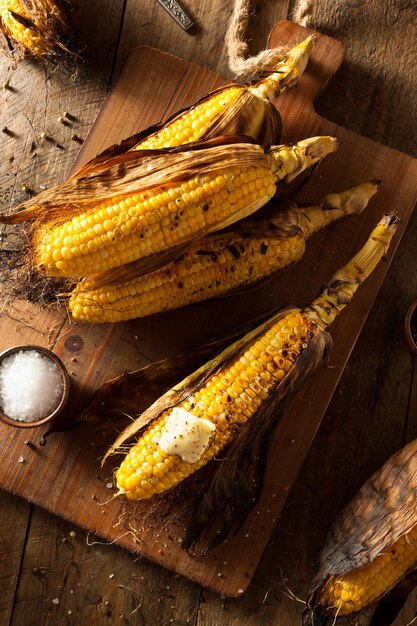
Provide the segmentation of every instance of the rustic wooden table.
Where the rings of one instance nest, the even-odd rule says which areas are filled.
[[[298,625],[305,596],[330,524],[346,501],[355,493],[361,484],[392,452],[417,435],[417,377],[414,359],[408,351],[403,330],[405,310],[417,292],[414,237],[417,233],[417,216],[413,217],[362,333],[253,582],[244,597],[225,600],[180,577],[114,546],[108,545],[36,507],[5,493],[0,493],[0,578],[3,590],[0,599],[0,624],[18,626],[76,624],[188,625]],[[2,149],[0,165],[0,197],[2,210],[23,199],[22,183],[36,191],[64,179],[80,147],[71,135],[86,136],[98,112],[109,87],[130,50],[138,44],[148,44],[209,67],[230,77],[224,46],[224,35],[233,0],[182,0],[197,24],[189,33],[183,32],[154,0],[79,0],[71,18],[89,64],[70,74],[26,61],[16,63],[6,56],[0,59],[0,85],[8,78],[16,91],[1,94],[0,125],[13,127],[18,137]],[[324,0],[319,3],[309,2],[308,25],[343,42],[346,49],[346,61],[316,106],[324,117],[416,157],[417,115],[415,38],[417,33],[414,3],[401,0]],[[280,19],[294,17],[301,3],[284,1],[258,3],[249,34],[253,52],[262,48],[272,27]],[[64,149],[48,144],[32,159],[31,143],[43,131],[62,142]],[[417,596],[410,599],[395,623],[404,626],[417,614]],[[64,110],[78,117],[71,134],[57,120]]]

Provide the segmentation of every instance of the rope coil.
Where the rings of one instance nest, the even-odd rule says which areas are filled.
[[[244,80],[255,77],[274,66],[284,57],[288,50],[288,47],[282,46],[264,50],[253,56],[249,56],[249,47],[245,40],[245,37],[252,12],[250,8],[251,0],[235,0],[233,11],[226,34],[226,44],[229,66],[232,72],[238,77]],[[295,18],[298,23],[305,26],[311,9],[310,4],[310,0],[302,0],[297,8]]]

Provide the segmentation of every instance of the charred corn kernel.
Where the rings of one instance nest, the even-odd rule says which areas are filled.
[[[287,264],[279,239],[247,239],[234,236],[228,241],[206,245],[202,242],[188,250],[179,260],[168,265],[153,273],[127,283],[131,297],[127,299],[123,296],[122,285],[104,286],[91,291],[82,282],[74,291],[68,304],[74,318],[97,323],[122,321],[180,307],[214,297],[232,290],[238,286],[245,286],[269,275]],[[291,238],[290,247],[291,262],[297,261],[304,253],[304,239],[300,236]],[[107,303],[111,293],[112,301],[100,307],[95,306],[95,297],[104,298]],[[262,249],[259,262],[254,262],[251,256],[255,249]]]
[[[279,382],[275,377],[265,381],[258,373],[264,371],[265,366],[258,363],[256,370],[245,365],[248,359],[253,363],[253,356],[250,349],[237,357],[212,378],[193,395],[192,402],[188,401],[179,405],[196,417],[210,420],[216,427],[211,443],[199,460],[194,463],[187,463],[178,455],[169,455],[161,450],[158,443],[172,410],[165,411],[137,442],[123,461],[116,474],[118,488],[130,499],[148,498],[173,486],[200,468],[217,455],[229,441],[237,426],[246,422],[261,405],[267,395],[273,392]],[[289,337],[293,335],[295,326],[302,328],[303,338],[314,335],[316,326],[301,312],[296,310],[283,318],[257,339],[257,352],[262,355],[266,363],[274,363],[267,351],[273,338],[282,345],[289,343]],[[148,481],[149,469],[147,465],[137,461],[138,456],[148,457],[156,452],[169,461],[170,471],[164,475],[164,480]],[[292,353],[299,354],[302,349],[300,336],[290,343]],[[248,381],[244,381],[242,375],[237,383],[234,373],[237,368],[243,371],[249,370]],[[290,368],[293,358],[289,355],[284,358]]]
[[[393,590],[392,597],[388,596],[386,602],[377,607],[374,617],[385,617],[385,610],[397,597],[397,589],[407,590],[409,574],[411,582],[417,567],[417,524],[414,493],[416,482],[417,438],[391,456],[382,467],[369,478],[354,497],[346,506],[335,523],[321,555],[319,571],[312,585],[303,622],[306,626],[333,623],[338,615],[349,615],[360,611],[369,605],[374,605]],[[406,584],[402,587],[403,580]]]
[[[357,612],[380,598],[391,589],[409,572],[417,568],[417,526],[414,526],[410,532],[403,535],[383,553],[379,555],[368,565],[352,571],[345,575],[336,575],[329,578],[325,583],[318,596],[318,602],[324,609],[328,609],[341,616]]]
[[[137,144],[133,149],[156,149],[176,146],[208,137],[238,133],[254,137],[266,146],[276,142],[278,138],[273,136],[273,131],[265,133],[263,126],[271,111],[267,102],[275,98],[288,87],[293,86],[304,71],[313,45],[313,37],[308,38],[290,50],[268,77],[251,86],[233,85],[214,92],[192,107],[167,122],[162,128]],[[236,108],[231,116],[232,107]],[[223,117],[223,123],[219,121]]]
[[[39,230],[34,243],[37,249],[36,262],[52,275],[82,276],[121,265],[184,242],[199,234],[200,230],[210,230],[234,214],[238,214],[255,201],[262,205],[275,193],[275,175],[265,167],[256,167],[257,175],[263,180],[263,186],[256,198],[252,197],[251,192],[246,188],[247,170],[237,167],[232,170],[234,175],[242,181],[242,195],[233,202],[224,201],[219,192],[213,193],[209,185],[204,184],[197,189],[199,197],[189,205],[194,211],[186,210],[185,203],[178,196],[169,223],[163,222],[161,207],[160,189],[154,189],[145,193],[149,200],[144,200],[144,194],[138,194],[138,202],[135,207],[128,207],[126,202],[112,208],[117,213],[111,227],[106,220],[103,224],[95,224],[91,233],[87,229],[89,253],[85,254],[76,246],[75,252],[63,242],[68,238],[73,239],[71,233],[82,228],[83,219],[90,217],[98,220],[101,206],[94,216],[77,215],[62,228]],[[61,252],[62,261],[55,263],[47,245],[53,242]],[[139,223],[132,221],[132,208],[140,214]],[[172,189],[174,194],[182,193],[181,186]],[[108,250],[109,256],[104,260],[101,254],[103,250]],[[154,224],[159,225],[155,231],[150,227]]]
[[[236,352],[226,352],[210,363],[210,367],[218,366],[216,373],[209,375],[202,384],[191,389],[188,398],[175,407],[164,410],[155,419],[125,457],[116,473],[117,486],[120,493],[125,493],[129,499],[149,498],[168,489],[192,474],[214,458],[235,436],[240,426],[250,419],[256,419],[256,415],[264,400],[276,391],[280,382],[293,368],[311,340],[329,324],[329,316],[323,304],[324,300],[334,313],[330,321],[349,302],[358,286],[372,271],[377,263],[384,255],[399,222],[397,215],[384,216],[362,249],[343,269],[336,273],[330,284],[311,305],[302,310],[295,308],[276,316],[243,339],[243,343],[235,345]],[[166,433],[172,412],[177,409],[190,413],[194,418],[208,420],[216,427],[209,444],[194,462],[188,462],[179,454],[169,453],[159,447],[159,441]],[[164,475],[163,480],[153,474],[149,481],[152,464],[137,459],[153,456],[156,451],[169,463],[170,471]],[[271,348],[278,348],[279,358],[275,357]],[[266,371],[277,375],[262,377]],[[321,342],[327,341],[320,333]],[[202,368],[200,374],[210,370]]]
[[[128,300],[123,294],[123,284],[113,284],[93,289],[89,288],[89,281],[80,283],[71,296],[69,306],[74,318],[94,323],[117,322],[173,309],[221,295],[253,283],[299,260],[304,253],[306,237],[341,216],[362,211],[378,187],[377,183],[365,183],[352,189],[326,197],[317,205],[300,209],[292,208],[290,215],[285,213],[286,203],[272,206],[267,215],[270,232],[269,237],[265,231],[262,237],[250,234],[251,225],[256,224],[253,219],[246,221],[247,233],[214,234],[200,240],[188,248],[180,258],[152,273],[130,281],[126,280],[125,284],[129,292]],[[281,220],[288,226],[288,236],[275,236],[276,229]],[[96,306],[97,298],[103,306]],[[299,221],[301,228],[294,228]]]
[[[239,144],[250,152],[247,165],[234,165],[224,169],[221,177],[215,165],[202,176],[191,176],[189,180],[171,184],[167,192],[175,201],[167,206],[172,212],[170,224],[163,222],[162,195],[166,190],[167,184],[156,186],[128,197],[137,196],[137,203],[133,208],[126,198],[119,198],[118,204],[103,203],[88,212],[77,214],[69,220],[55,226],[47,223],[36,231],[34,238],[35,263],[47,273],[58,276],[84,276],[119,266],[186,242],[207,232],[218,230],[252,213],[265,204],[275,194],[278,181],[290,179],[337,148],[337,141],[329,136],[304,140],[292,146],[277,146],[263,154],[260,147],[250,144]],[[182,199],[183,191],[181,186],[184,182],[196,184],[197,199],[191,201],[187,207]],[[88,253],[83,253],[80,247],[64,243],[68,238],[72,243],[74,231],[80,233],[86,230]],[[99,222],[110,207],[113,213],[113,227],[110,231]],[[255,191],[248,186],[252,175],[260,182],[260,188]],[[231,182],[240,189],[233,197],[227,188]],[[62,260],[55,262],[52,250],[61,249]],[[212,148],[202,148],[203,155],[209,156],[211,150],[219,150],[217,145]],[[99,223],[100,235],[87,229],[89,224],[93,227]],[[217,193],[208,183],[215,180],[220,189]],[[132,219],[132,208],[139,216],[139,222]],[[106,250],[110,253],[103,259],[102,250]],[[171,152],[172,158],[177,158],[177,152]],[[150,227],[154,224],[158,226],[154,229]]]
[[[37,0],[32,3],[21,2],[21,0],[0,0],[0,27],[9,39],[33,55],[38,57],[54,54],[62,45],[59,37],[68,31],[68,26],[65,14],[59,2],[55,0]],[[31,4],[35,5],[32,10]]]

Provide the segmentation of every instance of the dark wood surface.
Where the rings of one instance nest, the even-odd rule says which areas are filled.
[[[298,624],[302,605],[289,595],[293,594],[303,600],[329,525],[343,504],[354,493],[366,477],[384,461],[391,452],[416,435],[414,365],[404,340],[403,323],[406,306],[415,294],[413,233],[417,225],[412,220],[321,428],[250,588],[240,600],[226,600],[162,569],[113,546],[96,544],[97,539],[18,499],[1,493],[0,508],[1,573],[4,591],[0,602],[1,624],[119,623],[124,624],[260,624]],[[85,53],[96,69],[82,68],[75,75],[51,72],[27,62],[16,65],[7,59],[0,68],[18,92],[2,94],[2,124],[15,128],[18,139],[2,141],[5,157],[0,172],[3,205],[20,200],[23,181],[35,190],[63,179],[79,148],[70,138],[74,132],[85,137],[106,94],[106,83],[110,80],[133,45],[148,43],[227,74],[226,60],[221,57],[224,28],[230,3],[192,1],[188,5],[199,26],[192,34],[182,33],[155,2],[119,2],[80,2],[78,12],[72,16],[80,37],[87,41]],[[324,2],[311,15],[312,26],[343,41],[346,48],[346,62],[319,102],[318,112],[346,127],[413,155],[415,147],[415,62],[413,52],[414,29],[411,3],[336,3]],[[288,14],[286,4],[260,7],[250,31],[254,50],[261,48],[274,22]],[[29,145],[45,129],[65,146],[64,151],[45,144],[32,159]],[[73,113],[79,120],[71,132],[56,121],[63,109]],[[412,600],[396,624],[403,626],[415,615],[415,604]],[[41,336],[60,329],[36,324],[36,314],[31,321]]]

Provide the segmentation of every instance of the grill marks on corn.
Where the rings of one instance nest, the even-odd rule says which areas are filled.
[[[302,312],[295,309],[284,316],[268,330],[260,335],[250,347],[235,357],[184,402],[179,405],[196,416],[210,420],[217,427],[212,442],[200,460],[192,464],[186,463],[178,455],[169,455],[159,448],[158,440],[172,409],[165,411],[142,436],[126,456],[116,473],[117,484],[120,491],[125,492],[129,499],[148,498],[172,487],[199,469],[218,454],[235,435],[240,426],[253,417],[264,401],[276,388],[290,370],[315,333],[316,325]]]
[[[265,195],[271,198],[275,192],[275,177],[266,167],[256,166],[244,168],[237,166],[229,168],[220,176],[216,172],[195,178],[176,186],[162,186],[127,197],[114,204],[101,203],[99,207],[76,216],[67,222],[52,229],[46,226],[38,231],[35,241],[36,263],[52,275],[86,275],[128,263],[134,260],[171,247],[188,240],[220,223],[232,214],[238,212]]]
[[[111,272],[100,275],[98,284],[95,276],[78,284],[68,303],[74,318],[90,322],[116,322],[168,310],[222,295],[253,283],[298,261],[304,253],[304,241],[312,233],[349,212],[356,212],[364,208],[377,187],[372,184],[366,183],[350,190],[327,196],[317,205],[301,208],[284,201],[273,201],[255,216],[242,221],[230,231],[212,234],[201,239],[176,259],[162,268],[146,274],[135,274],[136,267],[128,268],[123,276],[114,277]],[[349,294],[337,293],[337,305],[349,300]],[[326,303],[328,316],[331,305]],[[351,199],[355,200],[353,210]]]
[[[246,238],[233,233],[229,238],[207,239],[204,249],[199,248],[197,244],[186,251],[179,259],[152,273],[120,285],[106,286],[90,291],[84,290],[82,282],[70,299],[69,306],[74,318],[92,322],[116,322],[149,315],[159,312],[173,309],[220,295],[255,282],[298,260],[303,255],[305,247],[304,239],[298,231],[298,236],[286,239],[274,238]]]
[[[376,557],[369,565],[354,570],[343,576],[337,575],[330,577],[324,584],[318,595],[318,602],[325,608],[341,616],[350,614],[359,611],[364,607],[374,602],[384,595],[388,590],[393,588],[405,575],[417,567],[417,526],[414,526],[409,533],[403,535],[393,544]]]

